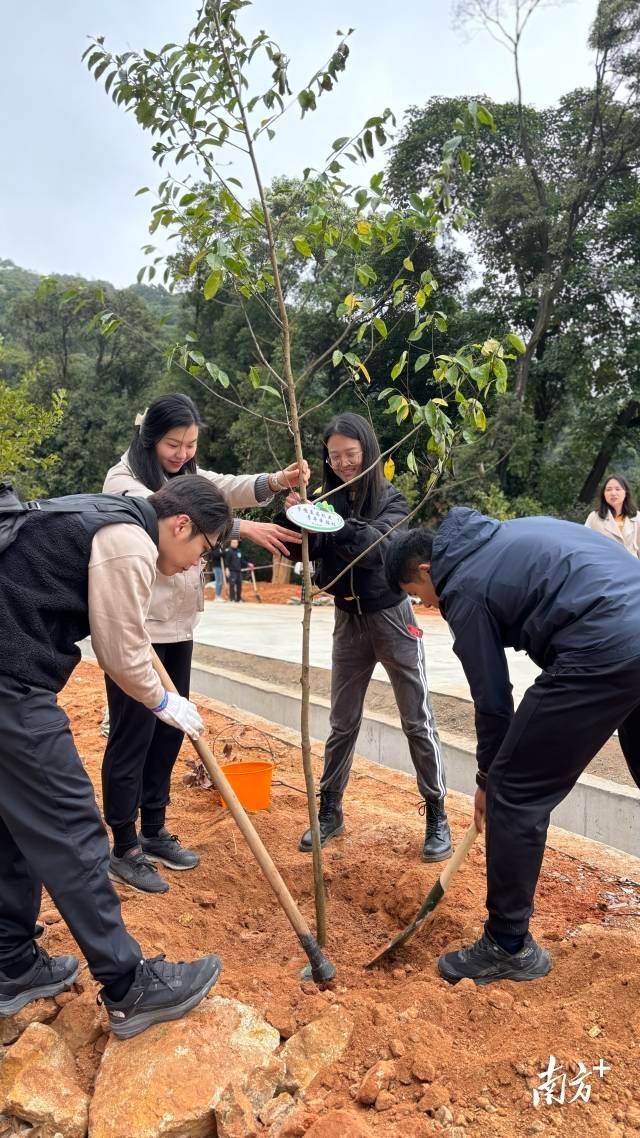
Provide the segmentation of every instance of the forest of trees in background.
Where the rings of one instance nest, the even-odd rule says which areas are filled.
[[[448,319],[432,324],[434,347],[445,354],[450,343],[517,331],[530,348],[508,396],[499,399],[484,438],[458,450],[454,474],[441,484],[424,513],[433,517],[453,504],[470,504],[502,518],[548,512],[582,521],[605,474],[621,472],[640,491],[640,113],[633,99],[621,104],[615,91],[597,84],[593,88],[572,91],[546,111],[525,106],[526,135],[516,104],[496,104],[482,96],[495,119],[497,132],[477,139],[472,177],[459,187],[460,202],[472,212],[463,240],[443,239],[437,251],[408,243],[401,255],[411,257],[417,273],[429,268],[439,287],[430,300]],[[162,391],[185,390],[199,405],[206,425],[198,451],[201,466],[222,471],[259,471],[292,460],[289,440],[279,427],[268,431],[252,416],[221,400],[171,361],[171,348],[187,336],[229,376],[229,396],[257,407],[248,372],[259,360],[235,297],[222,289],[208,302],[201,291],[208,267],[182,287],[179,280],[192,251],[183,247],[171,260],[176,290],[140,283],[119,291],[106,283],[67,277],[44,278],[0,259],[0,385],[26,384],[33,403],[47,403],[55,391],[66,390],[65,414],[43,449],[60,457],[40,474],[39,485],[48,495],[99,490],[105,473],[129,444],[136,412]],[[303,419],[305,443],[314,478],[320,481],[320,431],[329,416],[346,407],[370,415],[384,448],[398,437],[377,398],[413,327],[413,313],[391,304],[385,318],[389,333],[370,362],[371,385],[345,383],[345,371],[330,359],[312,378],[314,408]],[[423,107],[412,107],[388,157],[385,180],[397,202],[422,189],[467,97],[431,100]],[[318,318],[329,296],[334,312],[354,283],[345,279],[339,252],[332,262],[306,261],[286,283],[299,333],[300,369],[340,332],[342,316]],[[275,218],[292,193],[304,201],[314,188],[280,177],[269,188]],[[421,478],[406,470],[401,450],[396,456],[396,481],[411,500],[418,500]],[[106,339],[92,319],[107,308],[125,321],[114,335]],[[423,403],[435,386],[427,368],[409,381]],[[267,322],[257,300],[246,301],[253,327],[263,332]],[[266,415],[276,410],[275,396],[266,391],[258,396]],[[359,295],[366,294],[366,280],[359,281]]]

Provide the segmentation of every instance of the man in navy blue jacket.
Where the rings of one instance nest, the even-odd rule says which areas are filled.
[[[487,819],[487,921],[483,935],[475,944],[439,958],[440,974],[452,984],[467,976],[480,985],[503,979],[526,980],[544,976],[552,966],[549,954],[527,932],[552,809],[566,797],[585,768],[616,729],[633,780],[640,786],[640,562],[623,548],[580,525],[545,517],[524,518],[502,523],[468,508],[453,508],[437,530],[415,529],[398,537],[389,547],[386,564],[390,582],[440,608],[454,635],[454,649],[465,670],[475,705],[478,765],[475,816],[479,830]],[[542,670],[515,712],[504,647],[526,651]]]

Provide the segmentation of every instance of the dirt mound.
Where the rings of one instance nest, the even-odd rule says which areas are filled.
[[[149,955],[160,951],[180,960],[212,950],[221,953],[226,968],[216,991],[254,1005],[285,1038],[338,1003],[356,1024],[347,1053],[308,1090],[304,1109],[290,1128],[300,1134],[332,1112],[349,1111],[362,1125],[352,1131],[394,1138],[447,1134],[452,1138],[506,1138],[539,1132],[581,1138],[588,1132],[599,1138],[627,1138],[640,1127],[640,943],[637,920],[640,889],[550,849],[545,857],[532,932],[553,951],[554,969],[546,980],[532,984],[504,984],[478,989],[466,981],[453,989],[439,979],[434,964],[439,953],[476,935],[484,916],[484,852],[480,843],[472,851],[432,922],[388,966],[365,972],[362,964],[412,917],[439,870],[419,863],[425,823],[415,808],[415,785],[372,764],[356,763],[345,803],[346,834],[328,846],[325,856],[330,911],[328,953],[338,967],[337,980],[323,993],[299,978],[304,959],[287,922],[227,812],[216,804],[214,793],[183,784],[189,750],[184,747],[176,772],[168,825],[203,856],[196,871],[168,876],[172,890],[162,897],[146,897],[121,889],[125,919]],[[297,838],[306,825],[300,753],[276,736],[270,737],[277,764],[271,809],[253,817],[256,826],[307,918],[313,920],[311,859],[297,852]],[[61,700],[70,716],[80,751],[98,793],[103,742],[97,734],[103,706],[103,685],[95,667],[84,663],[74,674]],[[370,1069],[382,1060],[392,1065],[373,1105],[361,1106],[357,1092]],[[552,1090],[566,1101],[532,1100],[553,1055],[563,1068]],[[47,925],[43,943],[50,952],[73,951],[73,942],[62,920]],[[103,1042],[87,1043],[78,1056],[83,1085],[90,1089]],[[210,738],[234,721],[203,707]],[[454,839],[460,840],[470,818],[453,806],[448,807]],[[245,734],[244,758],[264,758],[264,736],[255,731],[255,756]]]
[[[242,601],[248,603],[287,604],[291,598],[299,599],[300,594],[300,586],[295,584],[285,585],[256,580],[257,596],[253,588],[251,580],[243,580]],[[205,600],[214,601],[215,591],[212,585],[208,584],[205,589]]]

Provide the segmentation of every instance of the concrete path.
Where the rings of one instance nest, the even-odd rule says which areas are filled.
[[[205,602],[206,607],[195,633],[196,642],[203,644],[296,663],[300,660],[302,629],[302,615],[299,606],[243,604]],[[445,620],[435,615],[418,615],[418,622],[424,629],[429,685],[433,692],[469,700],[470,693],[462,667],[453,651],[451,635]],[[317,607],[313,611],[310,662],[312,666],[330,669],[333,620],[333,607]],[[515,701],[519,702],[525,689],[532,683],[539,670],[525,654],[507,650],[507,654]],[[373,677],[388,682],[388,677],[383,668],[377,665]]]

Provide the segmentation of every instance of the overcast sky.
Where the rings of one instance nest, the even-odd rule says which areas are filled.
[[[155,185],[161,178],[150,158],[151,136],[141,130],[133,117],[115,106],[79,60],[90,34],[105,34],[107,46],[115,51],[160,47],[165,41],[181,42],[193,21],[197,0],[12,0],[0,15],[0,257],[42,273],[77,273],[123,286],[131,283],[144,260],[139,248],[146,243],[150,196],[133,197],[140,185]],[[292,87],[297,90],[329,54],[338,28],[354,27],[349,65],[334,94],[322,98],[320,110],[300,124],[296,113],[265,154],[264,167],[267,177],[322,163],[334,137],[352,132],[369,116],[389,105],[400,118],[410,104],[422,104],[432,97],[483,93],[499,101],[514,97],[513,77],[510,57],[485,34],[464,37],[452,28],[449,0],[323,0],[256,0],[244,20],[249,34],[263,26],[293,59]],[[539,107],[552,103],[564,92],[591,81],[592,64],[585,42],[597,0],[577,0],[540,11],[531,23],[522,53],[525,98]]]

